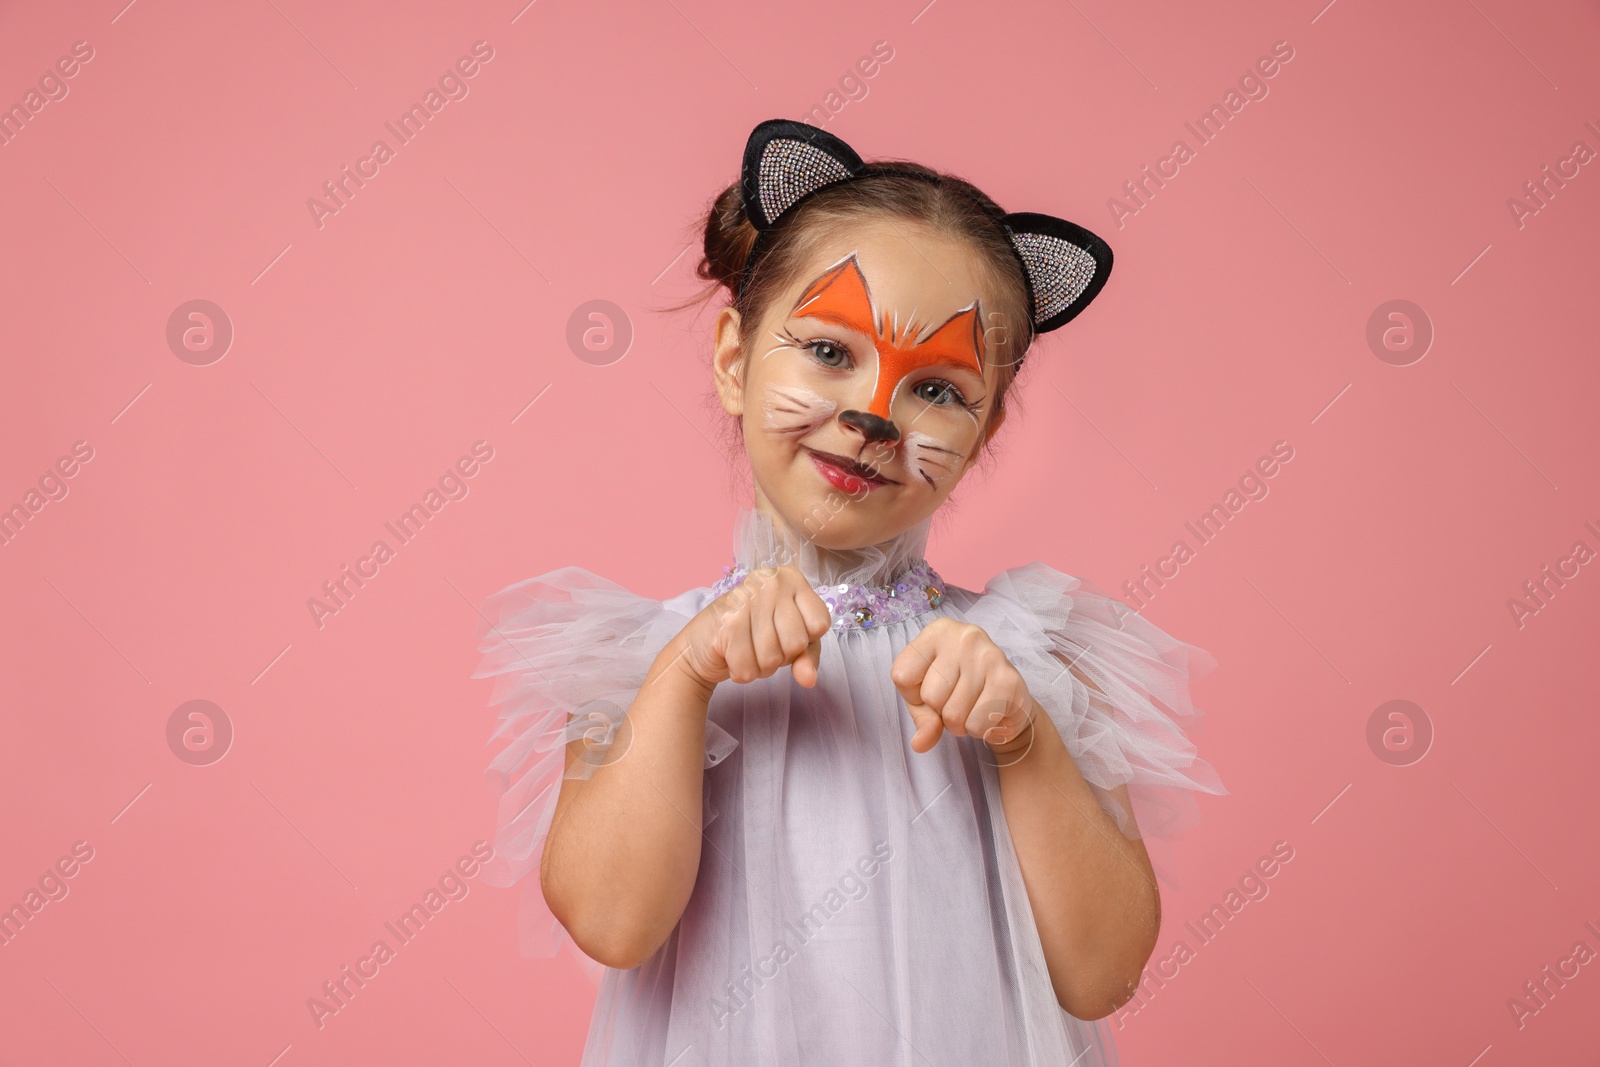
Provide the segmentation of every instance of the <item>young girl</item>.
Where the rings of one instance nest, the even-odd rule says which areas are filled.
[[[1112,254],[1093,233],[1045,214],[1005,213],[968,182],[911,163],[865,163],[839,139],[806,124],[771,120],[751,133],[740,183],[723,191],[706,217],[701,274],[730,294],[714,325],[713,378],[724,408],[739,424],[754,491],[734,534],[734,563],[715,585],[656,602],[571,566],[511,586],[488,600],[479,677],[493,676],[505,748],[491,766],[504,789],[491,881],[525,881],[523,946],[550,955],[564,935],[605,968],[583,1060],[584,1065],[1113,1065],[1108,1015],[1132,996],[1160,929],[1160,896],[1142,837],[1178,830],[1194,817],[1193,791],[1226,792],[1178,725],[1196,717],[1187,680],[1213,662],[1104,595],[1039,562],[1000,573],[981,594],[945,584],[923,558],[930,520],[1003,423],[1005,396],[1034,338],[1074,318],[1105,285]]]

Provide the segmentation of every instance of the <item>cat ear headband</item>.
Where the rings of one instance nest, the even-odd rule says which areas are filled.
[[[791,210],[820,190],[862,177],[866,165],[853,149],[838,138],[814,126],[791,120],[775,119],[760,123],[751,133],[744,153],[740,185],[745,215],[759,233],[744,266],[742,285],[748,282],[753,267],[765,249],[767,235]],[[1063,219],[1041,213],[1015,212],[995,218],[1022,266],[1032,310],[1032,330],[1035,335],[1055,330],[1077,316],[1099,294],[1109,276],[1113,260],[1111,249],[1094,233]],[[903,175],[938,182],[938,178],[904,170]]]

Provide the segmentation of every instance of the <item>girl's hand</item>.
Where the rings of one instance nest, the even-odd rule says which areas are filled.
[[[801,572],[793,566],[753,570],[737,587],[713,601],[686,626],[681,636],[687,641],[680,655],[684,669],[709,689],[725,679],[742,684],[772,675],[785,665],[792,664],[794,679],[804,687],[816,686],[821,637],[832,626],[828,609]]]
[[[929,623],[896,657],[890,675],[918,727],[910,745],[917,752],[926,752],[936,744],[942,732],[981,737],[995,752],[1009,752],[1026,746],[1030,741],[1035,704],[1021,674],[981,627],[942,616]]]

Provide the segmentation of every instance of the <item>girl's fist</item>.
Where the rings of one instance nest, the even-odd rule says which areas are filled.
[[[1008,750],[1031,728],[1034,702],[1021,674],[981,627],[942,616],[929,623],[895,658],[890,675],[917,726],[911,745],[915,752],[926,752],[936,744],[942,732],[979,737],[996,750]]]
[[[753,570],[734,589],[712,601],[686,628],[687,644],[682,654],[685,667],[708,688],[724,680],[745,683],[772,675],[783,666],[792,664],[794,679],[806,688],[816,685],[821,638],[831,626],[829,610],[800,571],[792,566]]]

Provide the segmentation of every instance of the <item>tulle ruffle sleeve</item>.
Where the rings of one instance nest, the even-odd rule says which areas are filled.
[[[968,621],[981,625],[1024,676],[1031,692],[1057,728],[1085,779],[1127,837],[1170,837],[1199,820],[1195,793],[1227,794],[1217,774],[1185,735],[1204,715],[1191,701],[1189,682],[1217,666],[1210,653],[1172,637],[1116,599],[1086,587],[1083,582],[1039,562],[1000,573],[962,613]],[[1126,784],[1132,818],[1109,790]]]
[[[472,677],[494,679],[489,704],[501,706],[491,742],[508,741],[486,770],[491,785],[500,796],[493,858],[483,867],[485,883],[502,887],[521,883],[519,944],[523,956],[553,956],[567,935],[546,905],[539,885],[538,866],[564,777],[586,778],[621,751],[615,747],[627,740],[624,717],[656,656],[698,610],[704,591],[694,591],[665,602],[644,598],[581,568],[568,567],[506,587],[485,601],[477,637],[483,660]],[[706,768],[724,760],[738,744],[724,729],[707,720]],[[583,754],[564,775],[567,744],[583,739]]]

